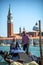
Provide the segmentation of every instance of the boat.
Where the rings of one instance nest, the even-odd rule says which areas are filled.
[[[24,62],[24,64],[27,63],[32,63],[30,62],[35,61],[33,60],[38,61],[37,60],[38,59],[35,60],[36,57],[31,55],[31,56],[26,54],[26,52],[20,47],[18,43],[16,43],[15,47],[12,47],[12,44],[10,47],[10,52],[8,53],[9,52],[4,52],[0,51],[0,53],[3,57],[5,61],[9,63],[9,65],[13,62],[18,62],[23,64]]]

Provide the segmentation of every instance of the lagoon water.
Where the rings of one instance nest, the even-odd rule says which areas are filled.
[[[33,55],[38,56],[36,57],[40,57],[40,50],[39,46],[34,46],[30,45],[29,50],[32,54]],[[8,51],[9,52],[10,51],[10,47],[8,46],[0,46],[0,50],[4,51]],[[3,59],[2,59],[1,55],[0,57],[0,61],[3,62],[5,60]]]

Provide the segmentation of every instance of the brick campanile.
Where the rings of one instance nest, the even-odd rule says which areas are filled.
[[[10,6],[9,4],[9,9],[7,19],[7,37],[9,37],[13,36],[13,19],[10,7]]]

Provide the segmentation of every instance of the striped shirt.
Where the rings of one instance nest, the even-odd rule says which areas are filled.
[[[22,42],[23,44],[27,44],[28,43],[30,38],[29,35],[26,34],[25,37],[23,34],[22,38]]]

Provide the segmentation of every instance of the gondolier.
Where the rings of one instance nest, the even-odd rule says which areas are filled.
[[[30,40],[29,34],[28,36],[24,30],[23,33],[22,38],[23,50],[26,50],[27,55],[28,54],[29,44],[29,38]]]

